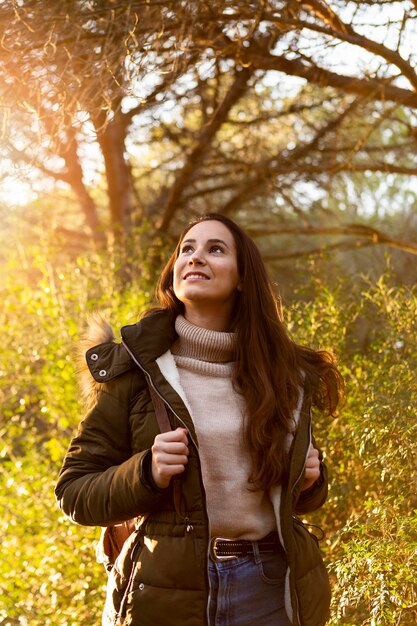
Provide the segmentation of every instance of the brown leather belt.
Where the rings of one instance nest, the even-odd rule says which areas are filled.
[[[282,550],[277,532],[272,532],[262,539],[257,541],[242,540],[219,537],[212,538],[210,542],[210,557],[215,561],[223,561],[254,554],[254,545],[257,544],[259,553],[277,553]]]

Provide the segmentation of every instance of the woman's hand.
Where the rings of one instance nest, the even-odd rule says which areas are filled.
[[[306,461],[304,482],[301,488],[301,491],[305,491],[313,485],[320,476],[320,465],[319,452],[311,444],[310,446]]]
[[[176,428],[178,429],[159,434],[155,438],[154,443],[151,449],[152,453],[152,476],[155,483],[161,489],[168,487],[171,479],[174,476],[183,473],[188,460],[189,451],[188,446],[187,430],[183,428]]]

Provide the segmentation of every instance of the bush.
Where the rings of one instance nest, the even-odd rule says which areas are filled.
[[[75,361],[75,346],[85,326],[88,313],[98,309],[105,312],[117,327],[125,323],[135,323],[140,311],[147,306],[150,296],[146,289],[149,269],[137,253],[135,257],[137,272],[128,290],[123,287],[122,266],[123,254],[94,254],[71,261],[54,258],[55,264],[50,263],[53,251],[44,252],[35,247],[24,251],[25,259],[15,259],[4,269],[5,283],[1,294],[3,306],[0,315],[0,323],[4,331],[0,378],[0,397],[2,405],[1,436],[0,536],[2,547],[0,569],[2,584],[0,599],[0,625],[42,626],[76,626],[99,623],[106,579],[103,567],[95,562],[94,544],[99,535],[99,530],[76,527],[61,514],[56,504],[53,491],[63,457],[83,411],[79,399]]]
[[[74,361],[74,349],[89,311],[103,309],[116,327],[133,322],[151,300],[152,270],[146,262],[145,251],[130,258],[129,268],[135,268],[126,285],[122,269],[127,257],[115,250],[71,260],[60,259],[35,247],[3,268],[4,283],[0,321],[4,330],[0,378],[0,396],[2,404],[1,437],[0,539],[2,544],[0,614],[0,625],[73,626],[99,623],[104,598],[105,572],[95,561],[94,545],[100,531],[79,527],[65,519],[56,506],[53,490],[62,459],[83,411],[79,401]],[[417,455],[416,394],[417,351],[415,329],[417,291],[392,284],[388,274],[372,285],[359,278],[355,285],[340,280],[336,286],[326,285],[319,277],[313,279],[311,292],[296,294],[287,319],[295,340],[320,348],[334,348],[346,379],[346,403],[339,417],[333,420],[316,415],[316,436],[326,455],[331,481],[328,505],[308,519],[326,530],[325,552],[333,580],[334,598],[330,626],[414,625],[417,621],[415,580],[417,541],[416,460]]]
[[[417,465],[417,423],[415,417],[417,402],[417,344],[415,330],[417,307],[417,291],[392,285],[388,276],[384,276],[375,285],[343,283],[331,291],[317,281],[315,299],[293,308],[290,323],[298,340],[320,347],[335,347],[346,382],[346,402],[340,416],[333,421],[318,416],[316,429],[318,438],[324,447],[331,478],[330,495],[327,505],[317,515],[318,522],[327,531],[326,553],[333,579],[334,596],[331,625],[338,626],[357,624],[374,626],[399,624],[411,626],[417,622],[417,592],[414,573],[417,569]]]

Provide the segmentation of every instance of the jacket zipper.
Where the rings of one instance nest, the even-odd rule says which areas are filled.
[[[311,418],[310,416],[309,425],[309,431],[308,446],[306,455],[302,469],[291,489],[291,493],[293,494],[301,479],[303,478],[305,470],[308,453],[310,446],[312,442],[312,429]]]
[[[189,431],[189,430],[184,422],[170,404],[163,396],[155,386],[149,373],[142,365],[127,345],[122,337],[122,343],[123,345],[134,362],[146,376],[154,391],[169,408],[179,421],[187,430],[191,440],[195,447],[198,458],[199,456],[198,446]],[[209,540],[211,535],[210,530],[210,522],[207,509],[206,493],[201,471],[200,473],[200,478],[203,488],[203,496],[206,516],[208,524],[208,530]],[[207,567],[206,576],[209,589],[206,613],[207,619],[207,624],[209,624],[209,608],[211,595],[210,580],[208,574],[208,569]],[[193,527],[189,525],[189,518],[185,518],[187,526],[186,527],[187,532]],[[210,549],[210,545],[207,548],[207,564],[209,559]],[[201,460],[200,465],[201,467]]]
[[[310,411],[309,424],[309,430],[308,445],[306,454],[303,466],[301,471],[293,485],[291,489],[291,494],[293,494],[297,486],[304,475],[308,453],[312,442],[312,424],[311,413]],[[299,610],[299,603],[296,591],[294,595],[295,600],[297,617],[298,624],[301,625]]]
[[[140,540],[143,533],[143,527],[145,523],[148,516],[140,524],[136,529],[137,535],[135,539],[136,543],[131,550],[130,554],[130,558],[132,563],[132,567],[126,587],[121,601],[120,606],[115,619],[115,626],[117,626],[121,623],[120,620],[124,621],[125,617],[126,617],[127,599],[133,585],[135,574],[134,560],[140,546]]]
[[[155,392],[160,398],[169,408],[176,417],[187,430],[189,430],[184,422],[178,415],[167,400],[166,400],[155,386],[150,375],[137,359],[133,353],[126,344],[122,338],[122,343],[134,362],[142,371],[146,376]],[[192,441],[198,453],[198,446],[193,438],[189,432],[191,441]]]

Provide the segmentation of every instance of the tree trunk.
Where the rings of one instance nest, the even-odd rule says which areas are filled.
[[[68,131],[68,143],[65,150],[62,151],[62,156],[66,162],[67,170],[67,180],[76,196],[78,200],[85,217],[86,226],[91,230],[94,239],[98,242],[104,241],[104,232],[98,216],[96,204],[90,195],[85,185],[83,178],[83,172],[78,155],[78,145],[75,131],[72,126]]]
[[[131,228],[134,203],[133,187],[129,165],[126,160],[125,151],[125,128],[120,111],[116,111],[113,118],[109,121],[101,124],[96,124],[97,136],[102,152],[105,165],[109,206],[113,229],[123,234],[128,234]]]

